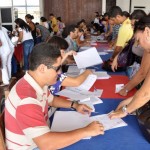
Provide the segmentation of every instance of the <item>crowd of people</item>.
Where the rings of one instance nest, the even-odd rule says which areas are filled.
[[[104,128],[102,124],[96,121],[83,128],[72,131],[59,133],[60,132],[51,132],[48,121],[48,107],[63,108],[73,108],[78,112],[83,114],[88,113],[90,114],[92,110],[87,105],[65,100],[57,96],[56,93],[61,90],[61,86],[69,87],[78,86],[93,72],[91,70],[87,70],[78,76],[76,77],[70,77],[65,74],[68,64],[75,63],[73,57],[79,50],[80,46],[89,45],[89,36],[103,37],[103,39],[108,41],[109,47],[114,51],[108,61],[113,71],[118,71],[121,66],[118,65],[118,57],[130,40],[134,41],[132,48],[132,52],[136,56],[133,65],[125,67],[130,75],[130,81],[119,91],[119,95],[126,96],[128,92],[140,84],[140,88],[133,97],[127,99],[121,102],[114,112],[108,115],[111,119],[124,117],[146,104],[150,99],[149,85],[150,79],[150,65],[149,61],[150,49],[150,15],[146,14],[143,10],[135,10],[130,14],[117,6],[113,6],[109,11],[103,15],[101,15],[97,12],[94,13],[93,21],[88,25],[84,19],[81,19],[78,23],[67,26],[65,24],[60,17],[55,18],[54,14],[50,14],[48,20],[44,17],[40,18],[40,23],[33,23],[34,16],[28,14],[23,18],[17,18],[15,21],[16,24],[15,29],[12,34],[18,37],[16,45],[22,43],[23,47],[23,70],[25,71],[25,75],[17,82],[11,90],[5,105],[6,143],[8,149],[59,149],[72,144],[86,137],[91,136],[104,135]],[[0,30],[0,55],[2,63],[2,77],[3,85],[8,85],[11,78],[11,60],[14,50],[14,46],[7,34],[8,31],[3,27]]]

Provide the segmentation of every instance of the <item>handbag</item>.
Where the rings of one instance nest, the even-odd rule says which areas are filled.
[[[123,67],[127,67],[132,65],[135,60],[135,54],[132,53],[132,47],[134,43],[134,41],[136,40],[133,39],[129,40],[127,45],[125,46],[121,52],[118,57],[118,61],[117,59],[118,63],[118,66]]]
[[[112,72],[112,67],[111,69],[112,61],[109,59],[105,61],[104,62],[102,65],[102,69],[107,71]],[[125,71],[126,69],[126,67],[121,67],[119,65],[115,71],[118,72]]]
[[[149,102],[145,104],[145,105],[140,108],[136,110],[136,114],[138,122],[140,126],[140,128],[144,136],[150,144],[150,100]]]

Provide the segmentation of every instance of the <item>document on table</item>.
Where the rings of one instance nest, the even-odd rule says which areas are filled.
[[[108,114],[102,114],[104,115],[99,115],[90,117],[91,121],[91,122],[96,121],[98,121],[103,124],[105,132],[107,130],[108,130],[120,127],[127,126],[127,122],[126,124],[122,119],[110,119],[108,116]]]
[[[97,51],[95,47],[93,47],[85,51],[80,52],[76,53],[78,54],[73,56],[77,65],[79,69],[88,67],[103,63],[103,62]]]
[[[93,47],[84,46],[82,47],[80,47],[79,51],[83,51],[88,49]]]
[[[97,77],[97,79],[109,79],[111,77],[110,74],[109,76],[107,72],[103,71],[97,71],[99,72],[94,72],[94,73]]]
[[[82,128],[86,126],[90,123],[90,119],[89,115],[84,115],[74,111],[56,111],[54,117],[52,124],[51,131],[58,132],[62,132],[71,131],[77,129]],[[90,139],[92,137],[86,137],[88,138],[84,138],[86,139]]]
[[[101,55],[107,55],[109,53],[105,52],[98,52],[100,56]]]
[[[99,94],[102,94],[103,90],[98,90],[94,92],[91,92],[86,90],[82,90],[75,88],[69,88],[71,89],[67,88],[63,90],[62,90],[56,94],[62,96],[67,97],[74,100],[81,100],[85,99],[89,97],[96,96],[97,97],[102,96]]]
[[[116,86],[115,93],[119,93],[119,92],[122,88],[123,90],[124,84],[116,84]]]
[[[62,132],[71,131],[77,129],[82,128],[88,125],[92,122],[94,121],[98,121],[102,123],[104,125],[104,129],[105,131],[108,130],[120,127],[127,126],[127,124],[121,119],[110,119],[107,114],[100,115],[89,117],[89,115],[84,115],[74,111],[56,111],[54,117],[52,124],[51,131],[58,132]],[[92,137],[88,137],[85,139],[89,139]]]
[[[82,90],[87,90],[87,91],[92,87],[95,82],[97,78],[97,76],[93,74],[90,74],[86,79],[80,86],[76,87],[67,87],[67,89],[77,89],[75,88]]]

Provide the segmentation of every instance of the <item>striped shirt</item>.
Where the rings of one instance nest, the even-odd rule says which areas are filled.
[[[48,103],[52,101],[53,97],[48,90],[47,86],[46,86],[42,89],[31,76],[27,73],[26,73],[24,77],[18,81],[16,85],[12,88],[8,97],[5,104],[5,125],[6,139],[6,143],[8,150],[31,150],[36,147],[37,147],[35,143],[34,143],[32,139],[36,137],[40,136],[50,131],[49,127],[48,126]]]

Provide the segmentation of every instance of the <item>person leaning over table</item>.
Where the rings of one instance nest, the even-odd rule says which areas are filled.
[[[96,136],[104,133],[104,129],[102,125],[98,121],[93,122],[86,127],[71,131],[65,132],[51,132],[47,120],[48,122],[48,106],[68,108],[73,108],[80,113],[85,114],[89,113],[90,115],[91,109],[87,105],[75,103],[75,102],[68,101],[62,98],[55,97],[49,93],[48,89],[48,85],[55,84],[57,80],[57,76],[61,65],[61,58],[60,51],[58,48],[50,46],[50,43],[41,43],[34,47],[29,58],[29,70],[14,86],[11,90],[6,100],[5,107],[5,122],[6,142],[7,148],[15,150],[19,149],[24,150],[30,150],[37,149],[46,150],[59,149],[65,147],[74,143],[86,137],[92,136]]]
[[[61,86],[68,87],[75,87],[81,85],[92,72],[91,70],[85,70],[84,72],[79,75],[75,77],[71,77],[66,75],[66,73],[59,72],[61,73],[58,76],[58,78],[56,84],[50,86],[49,88],[52,94],[55,95],[56,93],[60,91]],[[67,52],[66,51],[68,47],[68,45],[67,41],[62,38],[57,36],[53,36],[49,41],[50,45],[53,46],[58,47],[60,49],[62,60],[61,64],[63,65],[68,56],[76,55],[76,52],[75,51],[71,51]]]
[[[118,6],[113,6],[109,11],[109,18],[115,23],[113,24],[120,25],[121,23],[121,27],[119,29],[116,45],[113,53],[111,59],[110,57],[111,62],[119,52],[122,51],[122,50],[130,39],[131,39],[133,34],[133,30],[131,25],[131,21],[128,17],[127,20],[124,16],[123,18],[123,13],[120,7]]]
[[[150,57],[150,53],[149,53],[145,50],[139,45],[138,45],[136,41],[132,47],[132,51],[135,55],[136,56],[134,64],[132,65],[132,72],[130,76],[131,79],[119,92],[120,95],[125,96],[127,95],[129,91],[130,91],[135,87],[141,83],[145,78],[150,67],[150,60],[149,62]],[[146,16],[146,14],[143,10],[137,9],[139,10],[134,10],[130,17],[132,26],[134,30],[134,25],[137,21]],[[114,72],[117,67],[117,61],[116,61],[118,56],[117,55],[112,64],[112,69]],[[131,67],[131,66],[129,67],[130,69]]]
[[[147,74],[144,82],[142,86],[136,93],[134,96],[127,99],[121,102],[118,106],[116,110],[109,115],[109,116],[111,119],[116,118],[122,118],[126,116],[131,113],[137,109],[141,107],[145,104],[150,100],[150,68]],[[145,16],[147,17],[144,17],[138,22],[135,24],[134,32],[135,30],[135,38],[136,42],[138,42],[149,54],[150,52],[150,16]]]

